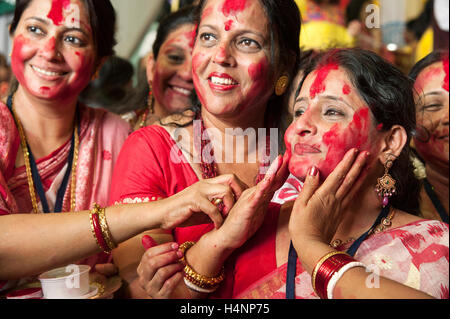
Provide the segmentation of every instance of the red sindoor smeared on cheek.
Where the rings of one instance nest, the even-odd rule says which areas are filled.
[[[326,88],[325,83],[325,81],[329,74],[332,70],[338,70],[339,68],[338,64],[334,63],[329,63],[316,71],[316,76],[315,80],[310,89],[310,98],[313,99],[317,96],[316,95],[324,92]]]
[[[269,73],[268,75],[269,64],[266,58],[263,58],[260,62],[253,64],[249,65],[248,72],[250,77],[253,83],[247,98],[248,101],[252,101],[256,98],[260,96],[265,94],[269,89],[268,84],[268,79]]]
[[[225,0],[223,5],[222,7],[222,11],[225,16],[234,15],[244,10],[246,6],[247,2],[246,0]]]
[[[24,61],[28,58],[24,55],[26,55],[26,49],[24,48],[28,42],[28,40],[20,35],[15,38],[13,48],[11,55],[11,64],[12,70],[18,81],[22,85],[26,86],[25,78],[24,73]]]
[[[368,108],[364,108],[355,113],[355,114],[352,122],[346,128],[342,128],[339,124],[334,125],[329,132],[323,135],[323,143],[328,146],[328,152],[326,158],[319,166],[323,178],[325,178],[330,174],[350,149],[355,148],[361,150],[367,146],[367,144],[369,133],[370,113]]]
[[[70,0],[53,0],[51,9],[47,17],[52,20],[55,25],[57,26],[61,25],[64,20],[64,9],[67,9],[70,5]]]
[[[449,59],[445,59],[443,62],[443,66],[445,74],[444,82],[443,85],[444,91],[445,89],[448,93],[449,91]]]

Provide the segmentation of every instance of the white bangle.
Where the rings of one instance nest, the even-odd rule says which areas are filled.
[[[333,291],[336,285],[339,280],[344,274],[346,272],[352,268],[358,267],[362,267],[366,268],[366,267],[363,263],[354,261],[356,262],[351,262],[347,264],[338,270],[332,277],[329,281],[328,285],[327,286],[327,293],[328,299],[333,299]]]
[[[189,281],[186,277],[183,277],[185,283],[188,288],[194,291],[201,293],[212,293],[216,291],[218,287],[218,286],[214,288],[210,289],[208,289],[202,288]]]

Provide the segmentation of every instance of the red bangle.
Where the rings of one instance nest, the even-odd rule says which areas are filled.
[[[329,282],[335,273],[344,266],[348,264],[355,261],[350,255],[344,254],[337,254],[339,255],[334,255],[325,260],[320,266],[315,277],[315,286],[316,292],[321,299],[328,299],[327,288]]]
[[[91,212],[91,223],[92,229],[98,245],[104,252],[109,254],[110,252],[109,248],[107,245],[102,233],[100,225],[98,213],[94,212]]]

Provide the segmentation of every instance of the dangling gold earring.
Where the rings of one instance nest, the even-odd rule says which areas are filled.
[[[389,160],[384,164],[385,168],[385,173],[382,177],[378,179],[378,182],[376,187],[376,191],[378,195],[382,198],[382,202],[384,208],[385,207],[389,204],[389,198],[393,196],[396,192],[396,180],[389,174],[389,170],[391,169],[393,165],[393,160]]]
[[[276,95],[279,96],[283,95],[285,93],[288,86],[289,81],[289,77],[285,75],[282,75],[278,80],[276,84],[275,91]]]

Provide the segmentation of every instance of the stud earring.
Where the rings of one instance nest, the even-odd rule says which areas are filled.
[[[276,95],[279,96],[283,95],[288,87],[289,77],[284,75],[279,78],[276,84],[275,91]]]
[[[388,160],[384,165],[385,167],[385,171],[384,175],[380,178],[379,177],[378,182],[375,190],[376,190],[378,196],[382,198],[382,202],[384,208],[385,207],[389,204],[389,198],[393,196],[396,192],[396,180],[389,174],[389,170],[391,169],[393,165],[393,161],[392,160]]]

